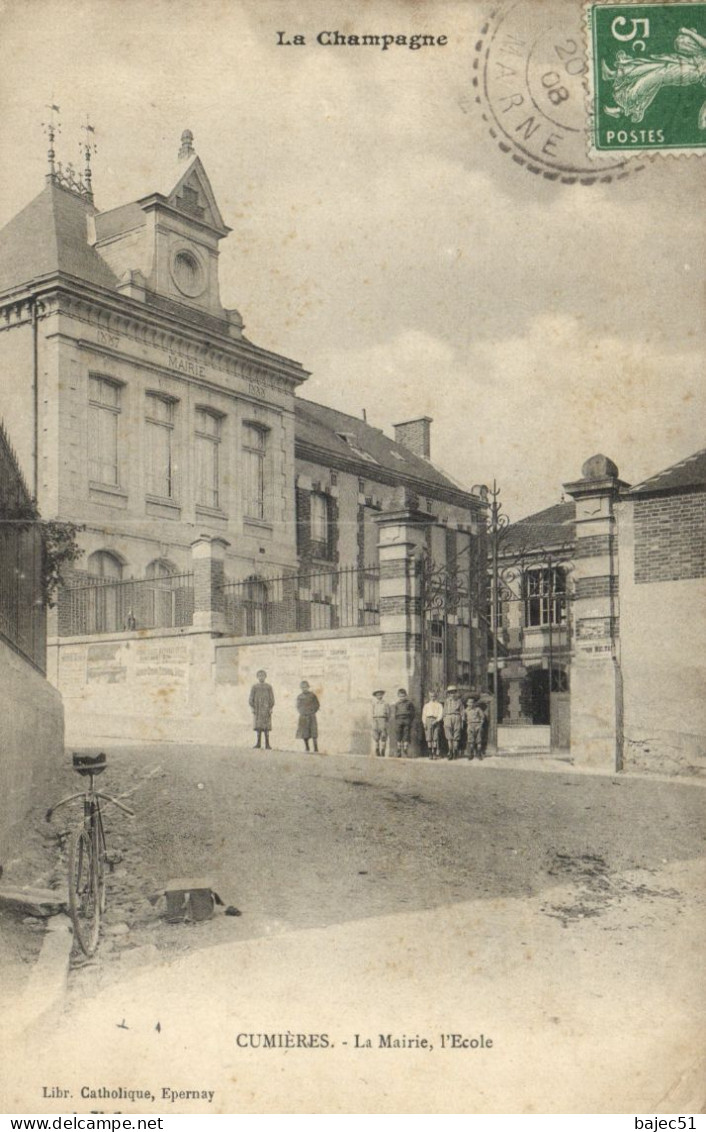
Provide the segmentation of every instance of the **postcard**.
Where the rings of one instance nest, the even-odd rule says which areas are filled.
[[[0,184],[0,677],[6,730],[0,772],[0,944],[5,1010],[0,1107],[9,1114],[692,1113],[704,1111],[704,506],[703,163],[706,150],[706,4],[509,0],[1,0],[3,156]]]

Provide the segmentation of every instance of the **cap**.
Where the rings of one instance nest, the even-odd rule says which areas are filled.
[[[449,685],[447,688],[447,692],[454,692],[458,690],[456,685]]]
[[[380,695],[384,695],[386,690],[382,689],[377,689],[372,692],[372,695],[375,696]]]
[[[397,694],[400,695],[400,694],[405,695],[407,694],[407,692],[405,688],[399,688]]]

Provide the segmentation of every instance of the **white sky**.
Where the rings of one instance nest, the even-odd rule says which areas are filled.
[[[299,360],[312,374],[301,394],[358,414],[380,427],[423,414],[433,416],[432,458],[467,486],[497,477],[513,519],[558,500],[562,483],[579,477],[582,461],[599,450],[617,461],[622,477],[634,483],[704,446],[703,328],[704,158],[656,158],[644,172],[606,186],[561,186],[530,175],[499,151],[469,100],[473,47],[491,3],[402,2],[312,3],[290,0],[0,0],[0,91],[5,159],[0,174],[0,223],[4,223],[42,189],[45,168],[44,105],[54,99],[62,109],[58,157],[77,161],[80,126],[88,109],[99,134],[94,183],[98,208],[111,208],[151,191],[156,169],[175,157],[182,128],[191,128],[231,235],[221,246],[221,300],[240,309],[253,342]],[[352,31],[448,34],[449,46],[419,51],[276,46],[276,31],[304,32],[311,41],[322,28]]]

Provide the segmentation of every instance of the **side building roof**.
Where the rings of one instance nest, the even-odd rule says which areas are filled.
[[[655,493],[679,490],[696,490],[706,488],[706,448],[703,449],[632,487],[626,494],[631,497],[637,497]]]
[[[557,504],[515,522],[508,527],[500,548],[500,553],[519,550],[531,552],[537,550],[573,546],[575,538],[575,522],[576,506],[574,501],[566,501]]]
[[[298,396],[295,400],[295,423],[296,453],[300,458],[318,462],[332,461],[336,465],[356,471],[360,476],[392,483],[407,481],[421,494],[439,491],[448,496],[453,495],[461,505],[467,505],[474,496],[427,460],[387,436],[379,429],[359,418]]]

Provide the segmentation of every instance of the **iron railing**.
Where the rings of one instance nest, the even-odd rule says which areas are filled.
[[[0,423],[0,635],[9,645],[42,671],[46,669],[46,611],[43,590],[43,543],[41,529],[31,497],[22,477],[14,452],[2,425]]]
[[[119,581],[89,577],[81,582],[64,587],[58,596],[58,631],[60,636],[89,635],[143,629],[184,627],[192,624],[194,604],[193,573],[172,574],[161,578]]]
[[[378,625],[380,620],[379,595],[379,566],[351,567],[333,571],[311,572],[305,571],[275,578],[252,578],[237,582],[226,582],[223,587],[226,630],[236,636],[258,636],[280,633],[352,628]]]

